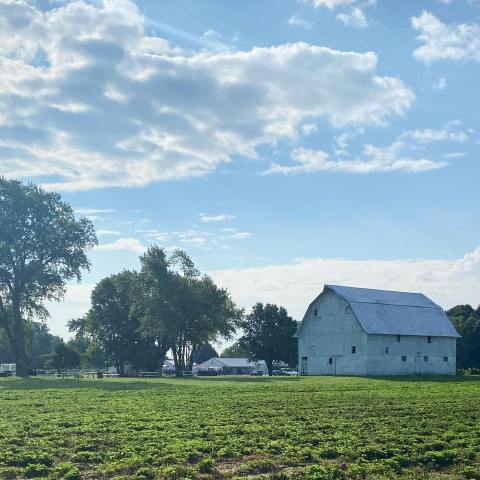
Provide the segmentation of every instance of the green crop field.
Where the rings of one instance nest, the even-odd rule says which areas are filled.
[[[229,479],[233,478],[268,479],[358,479],[362,478],[443,479],[480,478],[480,382],[473,378],[429,379],[296,378],[217,378],[212,379],[104,380],[0,379],[0,478],[113,479]]]

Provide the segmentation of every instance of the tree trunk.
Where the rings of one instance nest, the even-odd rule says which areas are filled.
[[[16,375],[22,377],[27,377],[28,373],[29,363],[26,353],[25,346],[25,340],[24,325],[20,310],[19,303],[16,299],[12,299],[13,331],[13,343],[12,348],[14,353],[16,365]]]
[[[271,360],[267,361],[266,362],[266,363],[268,371],[268,375],[271,376],[273,375],[273,361]]]

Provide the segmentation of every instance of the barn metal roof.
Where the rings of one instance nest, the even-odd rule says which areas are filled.
[[[351,307],[363,330],[370,334],[386,334],[455,337],[460,336],[451,323],[443,309],[424,295],[420,293],[400,292],[350,287],[334,285],[325,285],[325,290],[330,289],[345,299]]]

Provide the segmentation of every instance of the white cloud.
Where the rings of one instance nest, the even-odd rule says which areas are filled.
[[[226,287],[231,291],[233,300],[249,309],[256,302],[270,302],[285,306],[295,318],[301,319],[309,303],[321,292],[324,283],[340,284],[353,286],[408,291],[423,292],[445,308],[449,308],[457,304],[469,303],[475,306],[479,303],[480,279],[480,247],[457,260],[418,259],[414,260],[358,260],[318,258],[301,259],[292,263],[252,268],[218,270],[209,272],[218,284]]]
[[[391,116],[402,115],[414,101],[414,94],[397,78],[377,74],[377,56],[373,53],[346,52],[300,43],[258,48],[247,51],[211,51],[183,52],[163,39],[147,35],[143,18],[133,1],[121,0],[93,3],[80,0],[44,12],[23,2],[0,2],[0,110],[0,147],[2,151],[0,175],[35,178],[51,189],[77,190],[115,186],[142,186],[155,181],[183,178],[208,174],[234,157],[255,157],[257,146],[274,144],[281,139],[296,140],[303,124],[324,118],[335,126],[358,125],[384,125]]]
[[[199,215],[200,221],[205,223],[214,222],[221,222],[229,220],[235,219],[235,216],[230,214],[225,214],[209,215],[204,213],[200,213]]]
[[[97,230],[96,232],[98,236],[119,236],[121,233],[119,231],[113,230],[103,229],[99,229],[101,230]]]
[[[249,232],[235,232],[231,234],[230,238],[238,240],[246,239],[251,237],[253,235]]]
[[[87,208],[76,208],[75,207],[74,212],[79,215],[94,215],[98,214],[113,213],[117,211],[114,209],[107,209]]]
[[[307,124],[303,124],[301,128],[303,135],[311,135],[317,132],[318,132],[318,127],[316,124],[308,123]]]
[[[445,60],[464,61],[469,60],[480,61],[480,25],[477,23],[445,24],[430,12],[423,11],[418,17],[412,17],[411,22],[413,27],[419,34],[417,38],[424,44],[413,52],[415,58],[423,62],[430,63],[439,60]]]
[[[444,77],[440,77],[433,85],[432,87],[434,90],[441,91],[445,89],[447,85],[447,81]]]
[[[411,138],[420,143],[430,143],[436,141],[447,141],[465,143],[468,139],[468,133],[461,130],[453,130],[451,125],[447,124],[441,129],[436,130],[434,129],[419,129],[405,132],[398,138],[402,140],[409,138]]]
[[[463,152],[450,152],[452,153],[447,153],[443,155],[446,158],[462,158],[466,156],[467,155]]]
[[[396,156],[398,148],[394,145],[385,148],[375,147],[371,145],[367,145],[364,150],[367,159],[357,159],[351,160],[335,159],[331,159],[325,151],[307,149],[302,147],[293,150],[292,157],[296,164],[291,166],[286,166],[273,163],[269,169],[263,173],[268,174],[278,173],[285,174],[323,172],[337,172],[361,174],[381,172],[391,172],[398,171],[410,173],[415,173],[442,168],[448,164],[442,161],[437,162],[422,158],[418,159],[414,159],[406,157]]]
[[[138,239],[129,237],[116,239],[115,242],[99,244],[96,248],[96,250],[105,251],[129,251],[140,254],[144,252],[147,247],[142,244]]]
[[[306,4],[310,4],[316,7],[326,7],[332,10],[342,6],[350,5],[356,2],[356,0],[298,0],[302,3]]]
[[[399,135],[391,145],[384,147],[380,147],[365,143],[361,155],[348,159],[344,157],[348,154],[348,139],[353,137],[356,133],[343,132],[336,138],[333,147],[333,158],[327,151],[302,148],[296,148],[292,152],[293,165],[281,165],[273,162],[264,174],[280,173],[285,175],[290,174],[321,172],[333,172],[356,173],[393,172],[397,171],[415,173],[438,169],[449,165],[444,161],[435,161],[419,156],[418,151],[423,150],[425,146],[433,142],[458,142],[463,143],[468,141],[470,131],[460,130],[461,123],[454,121],[446,123],[441,129],[419,129],[406,131]]]
[[[305,19],[296,15],[294,15],[289,18],[288,23],[289,25],[303,28],[308,29],[312,28],[313,24],[312,22]]]
[[[339,19],[346,26],[357,28],[365,28],[368,26],[366,18],[364,12],[360,8],[354,7],[347,13],[341,13],[337,15],[337,19]]]
[[[317,8],[325,7],[331,10],[342,9],[341,13],[337,14],[336,18],[342,22],[346,27],[361,28],[366,28],[368,24],[363,8],[376,6],[376,0],[298,0],[300,3],[309,4]]]

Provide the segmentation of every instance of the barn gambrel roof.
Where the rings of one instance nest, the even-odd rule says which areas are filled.
[[[343,298],[350,306],[364,331],[368,334],[382,334],[451,337],[460,337],[448,318],[444,310],[438,305],[421,293],[401,292],[331,285],[325,285],[323,293],[330,290]]]

